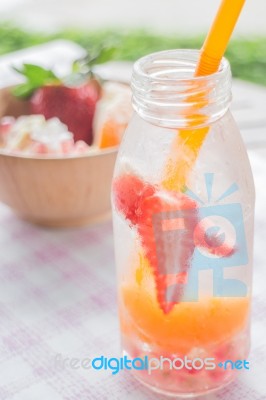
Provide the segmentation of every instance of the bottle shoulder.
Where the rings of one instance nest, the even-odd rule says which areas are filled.
[[[121,169],[131,170],[158,184],[163,178],[171,157],[177,170],[186,170],[185,184],[197,187],[197,182],[201,181],[205,174],[213,174],[226,185],[235,182],[244,193],[250,192],[250,198],[254,198],[254,184],[246,148],[237,125],[229,110],[223,117],[210,126],[185,130],[167,128],[148,123],[135,113],[126,132],[119,152],[116,170],[116,175]]]

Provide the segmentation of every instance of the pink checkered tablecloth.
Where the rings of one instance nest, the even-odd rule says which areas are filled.
[[[117,312],[112,231],[111,222],[82,229],[64,230],[49,230],[33,226],[20,220],[5,206],[0,205],[0,400],[79,400],[83,399],[116,400],[130,399],[139,400],[160,399],[142,387],[125,371],[113,376],[109,371],[99,371],[61,367],[54,361],[57,353],[63,357],[84,359],[103,355],[107,357],[119,356],[119,336]],[[264,251],[266,219],[265,211],[266,197],[265,184],[266,158],[261,150],[251,150],[249,153],[254,173],[257,191],[256,236],[255,244],[254,295],[251,364],[251,369],[242,374],[239,380],[218,394],[209,396],[210,400],[266,400],[266,384],[265,380],[266,360],[266,294],[265,290],[266,274],[265,264],[266,258]]]

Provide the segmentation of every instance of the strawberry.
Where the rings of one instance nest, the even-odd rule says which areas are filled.
[[[154,273],[156,285],[158,302],[163,312],[168,313],[176,303],[180,301],[183,294],[183,287],[186,282],[190,259],[194,250],[193,231],[196,221],[195,210],[196,212],[196,203],[183,194],[168,192],[155,187],[145,182],[137,176],[130,174],[125,174],[114,180],[113,187],[114,204],[118,211],[128,220],[130,224],[136,226],[143,249],[145,255],[149,261]],[[156,242],[156,234],[154,231],[153,217],[162,213],[168,213],[166,223],[166,230],[173,231],[179,228],[173,225],[173,222],[180,221],[184,224],[182,234],[179,239],[173,238],[172,243],[163,239],[161,228],[159,226],[159,241]],[[171,302],[167,300],[167,287],[175,285],[175,293],[170,297],[174,297]],[[176,215],[176,211],[180,211],[187,210],[187,217],[179,220]],[[169,273],[169,266],[171,270],[175,264],[178,264],[173,273]],[[158,248],[161,249],[160,253],[160,257],[158,257]],[[178,252],[178,260],[176,262],[175,258]],[[179,247],[177,252],[175,248]]]
[[[137,230],[144,253],[153,269],[156,285],[158,302],[163,312],[168,314],[176,303],[180,302],[183,295],[184,286],[187,282],[189,266],[195,247],[202,248],[208,253],[221,257],[229,257],[237,250],[228,243],[217,236],[217,229],[211,228],[206,224],[198,223],[197,204],[183,193],[176,193],[164,190],[150,184],[133,174],[127,173],[115,179],[113,183],[113,198],[116,209],[121,213],[131,226],[134,226]],[[174,289],[169,297],[169,291],[170,287]]]
[[[75,141],[82,140],[91,145],[93,139],[92,135],[93,121],[96,105],[101,93],[101,88],[99,83],[94,77],[92,70],[93,66],[107,61],[113,57],[114,47],[104,45],[101,49],[93,49],[83,59],[75,61],[72,68],[72,73],[64,78],[60,78],[52,71],[36,65],[28,64],[24,64],[21,69],[15,68],[15,70],[26,77],[26,82],[17,86],[13,92],[15,96],[30,100],[30,109],[33,114],[43,114],[47,120],[53,117],[59,118],[61,122],[67,125],[69,131],[73,133]]]
[[[141,199],[150,196],[155,192],[155,188],[151,185],[143,181],[143,180],[132,174],[124,174],[114,180],[113,185],[113,197],[115,206],[120,213],[128,220],[131,225],[136,225],[138,222],[140,209],[139,208]]]
[[[196,203],[183,194],[167,192],[159,189],[156,193],[142,199],[139,206],[140,212],[137,228],[142,246],[145,254],[154,272],[156,284],[158,301],[163,312],[168,313],[176,303],[180,302],[184,292],[184,286],[187,280],[190,261],[194,251],[193,231],[197,221],[196,212]],[[167,293],[172,286],[172,292],[169,299],[167,299]],[[181,216],[186,209],[186,218]],[[156,216],[160,218],[158,223],[155,222]],[[177,212],[181,214],[179,218]]]
[[[0,148],[6,145],[6,142],[9,134],[15,121],[16,120],[12,117],[2,117],[4,118],[0,119]]]
[[[47,119],[54,117],[58,117],[62,123],[66,124],[69,131],[73,133],[75,141],[82,140],[91,145],[93,139],[92,134],[93,119],[97,102],[99,98],[99,91],[97,86],[94,81],[92,81],[76,87],[69,87],[62,84],[60,85],[50,85],[44,86],[35,91],[35,92],[30,100],[30,109],[32,114],[42,114]]]

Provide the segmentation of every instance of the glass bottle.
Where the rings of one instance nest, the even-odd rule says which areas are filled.
[[[231,74],[229,62],[224,58],[217,73],[202,77],[193,77],[199,54],[197,50],[173,50],[151,54],[135,62],[132,80],[134,115],[125,134],[117,159],[112,188],[113,218],[118,284],[120,322],[123,354],[131,360],[132,373],[144,384],[157,392],[169,395],[188,397],[206,393],[220,388],[232,381],[241,369],[247,369],[250,340],[250,306],[253,254],[254,186],[248,157],[238,129],[229,110],[231,98]]]

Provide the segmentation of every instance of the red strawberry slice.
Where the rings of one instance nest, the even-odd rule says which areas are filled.
[[[186,281],[190,260],[194,250],[193,233],[193,229],[197,221],[195,215],[196,203],[183,194],[176,194],[158,189],[132,174],[126,174],[117,178],[113,184],[113,189],[114,203],[116,207],[132,225],[136,226],[145,255],[149,261],[154,273],[156,284],[158,301],[163,311],[167,314],[177,302],[179,302],[183,294],[183,288]],[[164,236],[162,231],[177,231],[180,220],[183,228],[179,241],[174,240],[171,244],[160,239]],[[159,242],[156,243],[153,220],[156,215],[160,217],[161,213],[166,213],[167,219],[159,221],[161,225],[158,230]],[[176,218],[176,211],[189,210],[191,211],[187,214],[191,217],[184,219]],[[175,293],[171,296],[175,298],[171,302],[166,299],[168,287],[175,285]],[[159,258],[157,252],[158,246],[161,250]],[[177,254],[178,254],[178,260],[174,260]],[[169,262],[171,272],[168,268]],[[173,265],[175,263],[173,271]]]
[[[132,174],[125,174],[121,176],[114,180],[113,185],[113,190],[114,204],[117,209],[131,224],[136,225],[138,222],[140,210],[139,211],[139,206],[142,199],[152,195],[155,191],[155,188],[138,177]]]
[[[234,250],[228,246],[226,242],[221,245],[217,246],[217,238],[210,236],[206,240],[206,226],[198,224],[197,203],[182,193],[176,193],[164,190],[147,183],[139,177],[128,173],[115,179],[113,185],[113,198],[116,209],[137,229],[144,253],[153,269],[156,285],[158,301],[163,312],[168,314],[175,304],[181,301],[184,293],[184,287],[187,282],[190,263],[195,246],[204,247],[208,252],[220,256],[230,256]]]
[[[184,293],[184,286],[187,280],[190,261],[194,251],[193,231],[197,222],[197,204],[182,193],[171,193],[161,190],[149,196],[141,199],[139,206],[140,213],[138,221],[137,228],[143,248],[145,254],[154,272],[157,290],[157,299],[164,313],[170,312],[174,305],[180,301]],[[171,287],[171,294],[169,291]]]

